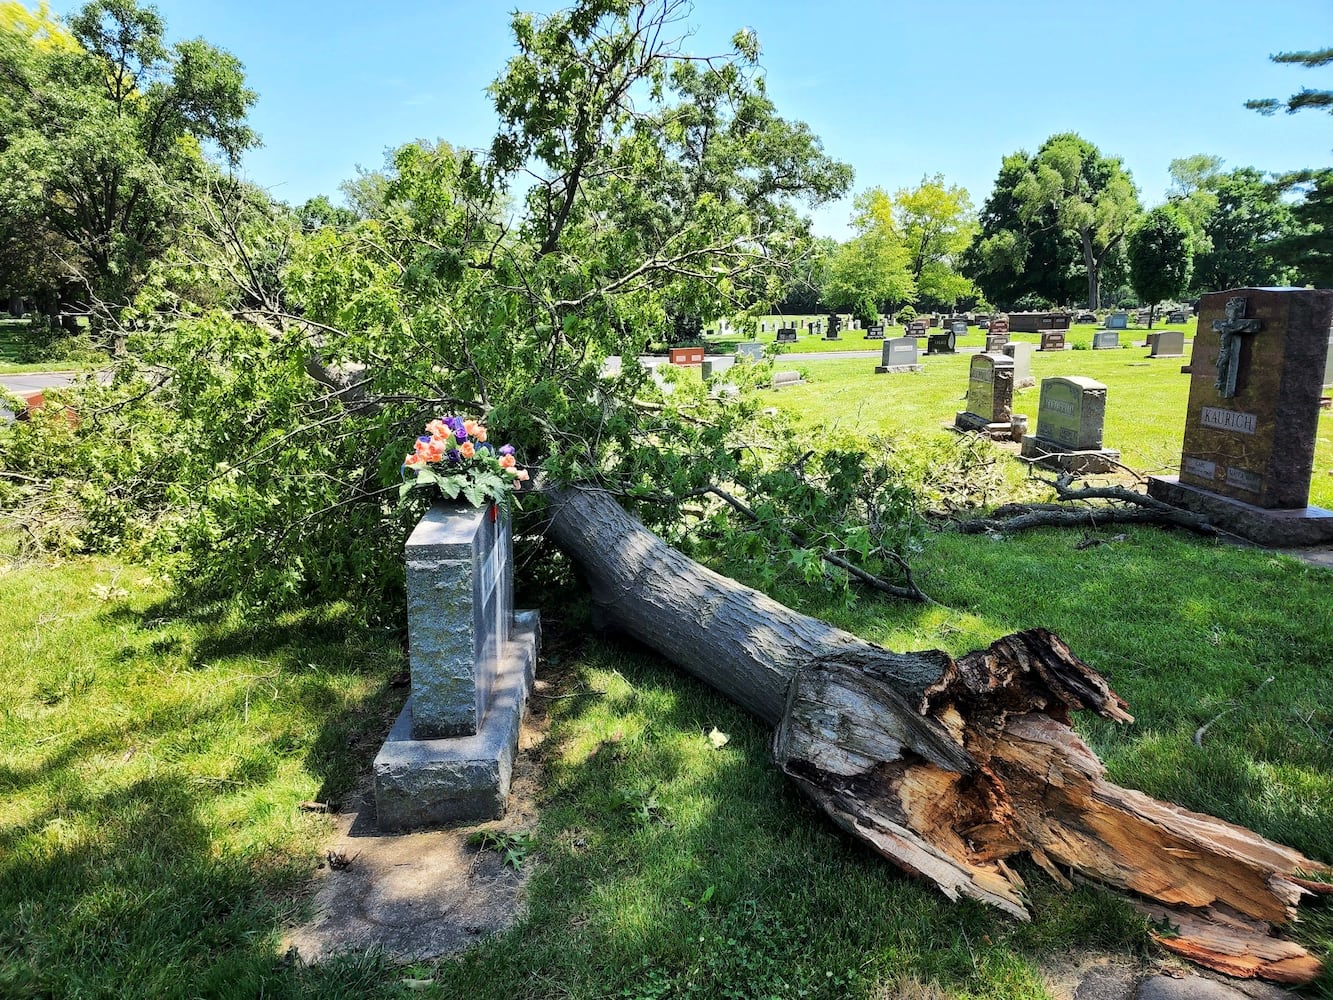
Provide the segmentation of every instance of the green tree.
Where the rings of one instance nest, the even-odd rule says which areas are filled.
[[[1160,302],[1183,295],[1189,284],[1193,260],[1190,229],[1173,206],[1168,205],[1157,208],[1143,217],[1127,239],[1127,252],[1131,283],[1141,302],[1149,305],[1149,329],[1152,328],[1156,306]]]
[[[1333,90],[1303,88],[1284,102],[1274,98],[1248,100],[1244,106],[1270,116],[1283,107],[1289,115],[1310,108],[1326,110],[1333,115]],[[1320,50],[1287,52],[1269,56],[1272,63],[1291,64],[1312,68],[1317,68],[1333,65],[1333,47]]]
[[[1252,168],[1239,168],[1210,180],[1208,190],[1216,198],[1216,207],[1202,225],[1206,244],[1195,260],[1195,287],[1201,291],[1283,284],[1289,277],[1287,265],[1276,255],[1275,244],[1295,232],[1291,209],[1283,200],[1280,188],[1266,181],[1263,174]]]
[[[916,286],[909,271],[910,255],[897,224],[891,199],[882,189],[872,188],[855,196],[852,225],[857,234],[825,256],[821,273],[821,299],[830,310],[851,312],[863,319],[875,317],[881,309],[890,310],[894,305],[915,298]]]
[[[957,186],[946,186],[942,174],[923,179],[917,189],[900,189],[893,197],[893,213],[902,242],[909,256],[907,269],[915,285],[918,303],[928,307],[947,306],[951,308],[961,299],[974,295],[976,290],[972,282],[958,271],[961,255],[972,242],[977,229],[975,214],[967,190]]]
[[[404,451],[426,420],[449,412],[486,417],[494,435],[557,478],[601,477],[627,496],[687,495],[709,481],[742,482],[757,452],[737,437],[765,417],[746,399],[713,404],[686,385],[664,401],[645,372],[629,364],[615,380],[602,377],[603,356],[634,353],[671,332],[673,315],[731,315],[779,297],[810,240],[802,209],[845,194],[850,168],[827,157],[806,125],[782,119],[766,93],[753,35],[740,33],[729,56],[685,57],[674,45],[685,4],[586,0],[549,18],[513,16],[517,53],[490,88],[500,125],[487,154],[413,143],[395,152],[375,215],[345,230],[329,225],[296,236],[277,302],[223,310],[136,335],[152,366],[100,392],[123,392],[144,426],[162,426],[148,457],[126,454],[145,440],[97,439],[104,452],[89,469],[116,465],[112,481],[151,484],[100,498],[117,516],[97,523],[138,525],[182,560],[177,575],[202,587],[279,596],[315,586],[347,594],[393,587],[409,512],[392,505]],[[227,238],[216,266],[249,280]],[[713,420],[673,414],[686,405],[723,407]],[[32,497],[39,506],[76,494],[54,487]],[[670,530],[673,508],[667,503],[650,516]],[[517,189],[512,217],[498,209]],[[223,235],[242,228],[220,219]]]
[[[240,62],[198,38],[166,46],[163,21],[154,8],[138,6],[133,0],[94,0],[68,19],[73,45],[44,43],[43,37],[0,26],[0,132],[6,137],[0,147],[0,227],[28,226],[64,244],[62,280],[79,284],[85,305],[100,300],[115,308],[124,305],[143,281],[150,263],[164,253],[182,216],[183,191],[206,181],[204,150],[214,150],[230,162],[258,141],[244,121],[256,95],[245,87]]]
[[[1073,133],[1054,135],[1045,142],[1015,190],[1022,216],[1029,221],[1037,220],[1046,212],[1053,210],[1059,225],[1078,235],[1087,277],[1087,295],[1090,309],[1100,308],[1100,284],[1103,265],[1115,251],[1141,212],[1132,179],[1118,158],[1103,156],[1095,146]]]
[[[1275,260],[1288,266],[1299,276],[1297,280],[1324,288],[1333,287],[1333,170],[1304,171],[1283,179],[1281,186],[1287,189],[1306,187],[1303,199],[1290,207],[1291,230],[1271,241],[1269,248]]]
[[[1049,302],[1065,303],[1073,300],[1086,286],[1079,239],[1061,226],[1055,208],[1051,206],[1026,219],[1014,190],[1032,167],[1033,157],[1022,151],[1005,156],[995,183],[979,214],[980,228],[960,259],[960,270],[996,305],[1007,309],[1025,295],[1034,294]]]

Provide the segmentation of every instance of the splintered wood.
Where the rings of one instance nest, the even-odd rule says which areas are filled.
[[[776,727],[773,750],[777,763],[837,824],[907,871],[929,880],[951,899],[972,896],[1023,920],[1029,916],[1022,881],[1008,862],[1025,853],[1062,885],[1079,876],[1124,892],[1157,922],[1159,943],[1199,964],[1230,974],[1298,984],[1318,975],[1319,961],[1298,944],[1277,935],[1306,897],[1333,892],[1333,869],[1240,827],[1108,783],[1100,760],[1069,726],[1072,712],[1084,709],[1116,722],[1132,722],[1126,706],[1095,670],[1080,661],[1059,638],[1041,628],[1012,635],[956,660],[937,650],[896,654],[792,609],[702,566],[668,546],[599,490],[563,488],[549,491],[549,535],[578,563],[588,582],[597,618],[625,631]]]
[[[1002,638],[987,650],[958,659],[924,695],[920,712],[940,722],[966,752],[971,764],[948,771],[903,747],[900,726],[892,717],[877,731],[875,721],[886,716],[863,677],[821,664],[799,673],[774,747],[780,764],[837,822],[907,870],[931,879],[951,898],[967,894],[1026,919],[1021,880],[1004,861],[1024,852],[1062,884],[1069,884],[1066,871],[1128,892],[1165,929],[1155,935],[1163,946],[1207,967],[1238,976],[1255,976],[1295,984],[1315,977],[1320,963],[1300,946],[1273,935],[1293,918],[1302,896],[1333,889],[1300,875],[1330,869],[1246,829],[1160,801],[1105,781],[1103,764],[1069,726],[1070,711],[1084,709],[1117,721],[1132,721],[1121,700],[1053,634],[1036,630]]]

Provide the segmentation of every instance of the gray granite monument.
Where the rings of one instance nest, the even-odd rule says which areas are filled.
[[[912,337],[905,337],[885,340],[882,349],[881,364],[874,369],[878,374],[917,372],[922,371],[922,367],[918,362],[918,351],[916,339]]]
[[[1094,331],[1091,346],[1093,350],[1120,349],[1119,332],[1116,328],[1102,331]]]
[[[1184,333],[1180,331],[1160,331],[1149,341],[1150,357],[1162,357],[1175,358],[1184,356]]]
[[[1030,388],[1037,384],[1031,368],[1031,356],[1033,352],[1033,344],[1026,342],[1011,341],[1003,346],[1002,353],[1011,359],[1014,363],[1014,389]]]
[[[512,546],[508,513],[495,506],[474,508],[436,504],[425,514],[406,543],[406,580],[411,694],[372,765],[378,827],[386,832],[456,821],[494,819],[504,814],[521,720],[533,679],[540,638],[540,620],[537,611],[513,611]]]
[[[1112,470],[1120,457],[1119,451],[1103,448],[1103,429],[1108,387],[1089,378],[1074,376],[1042,379],[1036,431],[1022,439],[1021,455],[1047,467],[1082,473],[1100,473]]]

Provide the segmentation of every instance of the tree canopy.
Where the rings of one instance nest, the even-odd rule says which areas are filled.
[[[942,174],[926,177],[916,189],[901,189],[894,195],[893,210],[895,220],[908,256],[908,272],[915,284],[917,301],[924,306],[953,306],[961,299],[975,294],[974,285],[958,271],[962,253],[971,243],[976,232],[976,219],[971,200],[965,188],[945,184]]]
[[[1072,132],[1051,136],[1042,146],[1014,189],[1021,215],[1028,223],[1039,219],[1052,210],[1059,225],[1077,235],[1081,244],[1087,277],[1087,294],[1089,308],[1100,308],[1100,282],[1102,269],[1128,232],[1141,211],[1132,179],[1118,158],[1105,156],[1092,144]]]
[[[240,61],[199,38],[166,45],[164,22],[153,7],[141,7],[133,0],[94,0],[68,19],[68,31],[46,22],[44,8],[26,20],[10,13],[0,23],[0,178],[0,229],[11,245],[29,237],[35,249],[21,278],[74,287],[79,302],[123,306],[141,284],[151,263],[163,254],[181,217],[182,187],[201,186],[208,172],[205,156],[211,150],[230,162],[259,141],[245,120],[256,95],[246,87]]]
[[[1049,205],[1034,214],[1025,214],[1016,191],[1021,180],[1032,169],[1033,157],[1023,151],[1005,156],[993,187],[979,214],[980,226],[973,241],[961,255],[960,268],[992,302],[1007,309],[1025,295],[1035,295],[1052,303],[1069,303],[1087,287],[1079,238],[1060,224],[1055,206]]]
[[[1165,300],[1183,295],[1189,285],[1193,258],[1190,229],[1173,207],[1168,205],[1153,210],[1141,219],[1127,239],[1127,253],[1132,287],[1142,302],[1150,305],[1149,324],[1150,330],[1156,305]]]

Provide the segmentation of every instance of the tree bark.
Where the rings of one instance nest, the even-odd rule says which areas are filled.
[[[1132,721],[1122,700],[1055,635],[1040,629],[1012,635],[956,661],[940,650],[895,653],[792,610],[700,565],[662,542],[601,490],[574,488],[549,489],[549,536],[582,567],[597,614],[775,726],[774,753],[778,765],[839,825],[902,868],[930,880],[950,899],[969,895],[1026,920],[1022,880],[1007,862],[1024,852],[1061,884],[1069,884],[1066,871],[1133,894],[1135,901],[1172,929],[1155,935],[1162,945],[1212,969],[1286,982],[1306,982],[1318,973],[1321,963],[1299,945],[1276,936],[1305,895],[1333,891],[1310,877],[1333,869],[1242,828],[1107,783],[1101,762],[1070,727],[1070,712],[1083,709],[1117,721]]]

